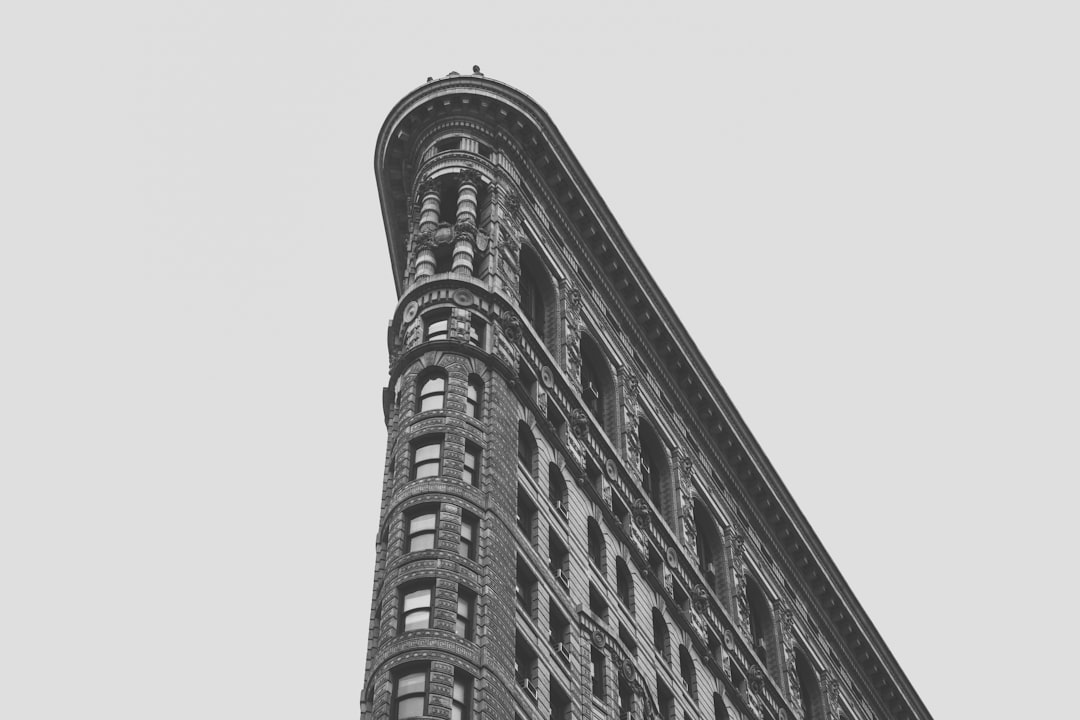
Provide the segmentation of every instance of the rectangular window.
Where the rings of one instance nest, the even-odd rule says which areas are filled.
[[[553,650],[564,661],[569,661],[571,657],[570,642],[570,623],[554,601],[549,601],[549,641]]]
[[[469,326],[469,340],[470,344],[482,348],[484,345],[484,336],[485,324],[480,320],[474,317],[470,319]]]
[[[591,682],[593,695],[598,698],[604,699],[606,694],[605,669],[605,657],[602,651],[594,647],[591,651]]]
[[[535,529],[537,525],[537,510],[536,506],[529,498],[528,494],[520,484],[518,486],[516,516],[516,523],[519,529],[530,545],[535,545]]]
[[[413,666],[399,674],[395,677],[392,703],[393,715],[394,720],[405,720],[409,718],[418,718],[426,715],[426,707],[428,672],[428,666],[419,667]]]
[[[435,341],[448,339],[450,318],[448,314],[444,313],[440,313],[425,317],[425,341]]]
[[[436,538],[438,518],[437,508],[433,506],[421,506],[410,511],[405,520],[405,552],[411,552],[434,549]]]
[[[451,720],[471,720],[472,677],[463,671],[459,670],[455,670],[451,715]]]
[[[527,616],[535,621],[536,613],[537,579],[520,556],[517,558],[515,592],[518,605],[524,611]]]
[[[590,582],[589,586],[590,590],[590,611],[599,619],[606,624],[609,619],[609,607],[602,594],[595,585]]]
[[[462,516],[459,540],[459,555],[472,560],[476,560],[476,544],[478,521],[476,517],[463,512]]]
[[[402,588],[401,601],[400,627],[401,633],[419,629],[431,628],[434,586],[432,582],[408,585]]]
[[[534,650],[523,638],[519,632],[516,636],[515,657],[515,673],[516,681],[534,703],[537,701],[537,687],[538,659]]]
[[[457,604],[457,611],[455,633],[467,640],[473,640],[475,594],[470,590],[464,586],[459,585],[459,592]]]
[[[569,590],[569,552],[565,544],[553,531],[549,530],[549,566],[554,578],[565,588]]]
[[[462,476],[462,481],[475,487],[479,487],[479,474],[480,448],[476,445],[466,441],[464,454]]]
[[[442,436],[429,436],[415,442],[413,448],[413,461],[412,476],[413,480],[435,477],[440,474],[442,443]]]

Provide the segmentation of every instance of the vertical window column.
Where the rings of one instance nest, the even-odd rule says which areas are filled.
[[[468,276],[473,275],[473,260],[477,215],[477,197],[480,180],[479,175],[474,171],[462,171],[459,176],[460,180],[454,238],[455,242],[452,261],[451,272]]]

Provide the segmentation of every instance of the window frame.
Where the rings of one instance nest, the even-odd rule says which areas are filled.
[[[479,532],[479,518],[470,513],[463,511],[461,517],[459,533],[458,554],[467,559],[475,561],[477,556],[477,543]],[[466,528],[468,528],[468,537],[466,540]],[[462,553],[463,547],[467,552]]]
[[[398,629],[401,634],[432,628],[434,624],[434,605],[435,585],[434,580],[422,580],[403,584],[399,589],[400,596],[399,603],[399,616]],[[405,606],[411,596],[419,596],[425,593],[427,597],[427,605],[415,605],[410,610]],[[427,620],[426,625],[409,627],[409,616],[426,613]]]
[[[403,525],[404,543],[404,553],[420,552],[437,549],[440,514],[438,506],[419,504],[409,508],[404,512],[405,519]],[[427,516],[433,517],[433,523],[430,530],[414,531],[412,525],[414,521]],[[431,536],[431,547],[414,547],[416,538]]]
[[[478,488],[480,485],[480,472],[482,457],[482,450],[479,445],[470,441],[466,441],[464,448],[461,480],[466,484]],[[471,457],[472,465],[468,464]]]
[[[441,410],[445,409],[447,391],[449,382],[447,372],[441,368],[427,369],[417,377],[416,388],[416,412],[420,413]],[[429,391],[428,386],[436,381],[442,385],[438,391]],[[437,398],[437,406],[425,407],[426,401]]]
[[[471,642],[474,637],[475,627],[476,593],[466,586],[459,584],[455,619],[455,634]],[[464,603],[466,613],[462,613]]]
[[[467,382],[466,401],[466,414],[475,419],[480,420],[483,406],[483,400],[484,382],[478,375],[470,375]]]
[[[428,313],[423,316],[423,321],[424,331],[423,336],[424,342],[433,342],[449,340],[451,315],[449,311],[435,311]],[[433,332],[433,328],[440,325],[443,326],[438,330]]]
[[[442,467],[444,451],[445,435],[426,435],[413,440],[410,444],[411,465],[410,470],[410,479],[414,481],[436,478],[442,475]],[[419,458],[420,451],[429,448],[438,448],[434,457],[425,457],[422,461]],[[427,474],[426,468],[434,466],[436,471],[432,474]],[[421,475],[419,471],[421,467],[425,468],[425,474]]]
[[[454,669],[454,682],[451,700],[451,720],[471,720],[472,714],[473,676],[458,667]]]
[[[393,675],[391,706],[391,720],[408,720],[422,717],[427,714],[430,683],[430,663],[421,665],[407,665],[395,669]],[[403,679],[423,675],[423,688],[421,692],[414,691],[404,695],[401,692],[401,684]],[[408,710],[409,714],[402,714],[401,707],[403,699],[421,698],[422,707],[419,715]]]

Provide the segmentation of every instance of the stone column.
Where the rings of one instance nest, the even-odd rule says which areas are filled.
[[[418,234],[415,240],[415,272],[414,277],[418,280],[424,277],[434,275],[436,267],[434,251],[434,232],[438,225],[440,214],[440,197],[437,183],[430,179],[423,182],[420,187],[421,203],[421,208]]]
[[[474,171],[464,170],[459,175],[460,180],[454,236],[454,246],[451,272],[472,277],[473,269],[474,242],[476,235],[477,207],[477,194],[480,181],[479,175]]]

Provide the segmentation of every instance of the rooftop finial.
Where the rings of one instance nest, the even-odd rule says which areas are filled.
[[[472,70],[474,74],[481,75],[480,69],[479,65],[473,65]]]

